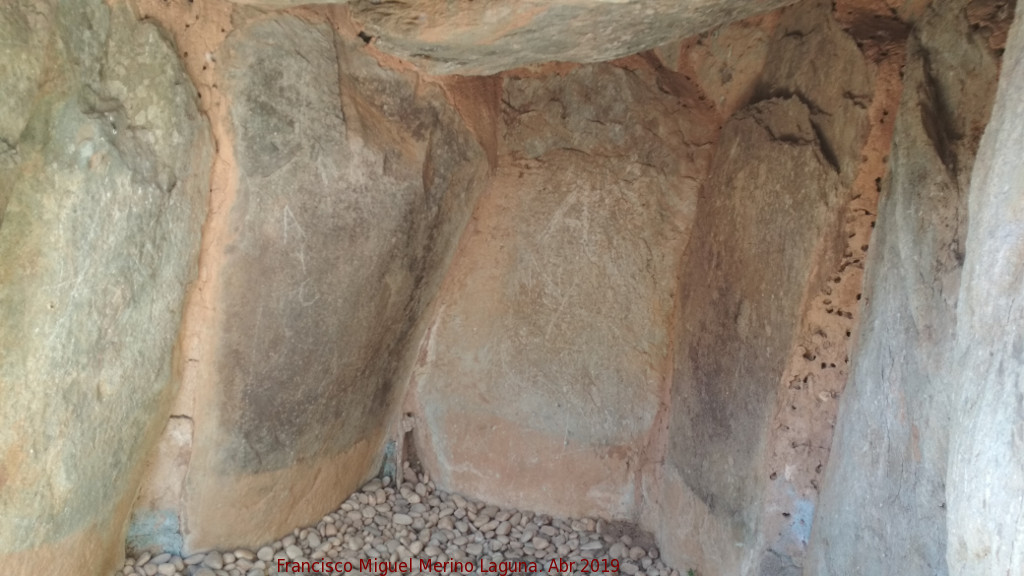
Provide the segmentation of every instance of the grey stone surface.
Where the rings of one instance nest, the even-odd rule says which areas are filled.
[[[1024,69],[1024,25],[1018,20],[1013,26],[1002,65],[1002,73],[989,126],[981,143],[971,182],[966,254],[957,311],[956,342],[950,373],[959,388],[953,392],[954,412],[946,488],[948,540],[946,557],[951,573],[969,576],[1024,573],[1024,359],[1024,312],[1022,308],[1024,235],[1021,225],[1024,209],[1024,170],[1020,155],[1024,147]]]
[[[758,511],[782,508],[809,525],[814,502],[769,482],[767,467],[774,430],[787,422],[774,421],[779,384],[794,352],[810,297],[824,287],[828,271],[836,269],[843,246],[841,212],[847,200],[868,130],[866,107],[874,94],[871,70],[857,46],[833,21],[829,4],[807,2],[784,9],[767,49],[766,63],[753,97],[760,100],[732,116],[722,129],[711,174],[699,201],[695,227],[680,277],[665,486],[683,485],[698,503],[682,514],[701,519],[693,524],[663,515],[661,533],[693,540],[678,543],[704,572],[778,574],[799,572],[802,558],[789,556],[794,550],[773,549],[777,542],[806,541],[805,528],[768,526]],[[690,536],[695,531],[715,534],[714,539]]]
[[[814,272],[829,267],[816,265],[835,258],[838,244],[832,241],[843,189],[813,130],[810,110],[796,98],[766,100],[738,113],[723,129],[711,175],[700,201],[693,236],[687,250],[681,281],[672,394],[672,413],[667,460],[720,523],[735,527],[737,543],[751,537],[760,484],[755,475],[777,388],[802,315],[805,290],[823,281]]]
[[[408,60],[432,74],[490,74],[513,68],[552,61],[565,61],[590,63],[614,59],[657,47],[670,41],[688,37],[720,25],[788,4],[789,0],[754,2],[735,0],[648,0],[632,1],[610,0],[519,0],[440,2],[433,0],[357,0],[349,3],[354,19],[363,25],[366,33],[376,37],[375,44],[378,48]]]
[[[969,26],[962,2],[941,1],[932,6],[912,34],[904,76],[903,95],[896,121],[890,169],[867,264],[861,334],[851,361],[853,368],[842,402],[808,557],[808,570],[816,574],[852,575],[865,574],[915,575],[946,574],[948,500],[947,487],[950,429],[962,412],[958,390],[974,385],[955,377],[954,342],[967,228],[967,195],[975,149],[989,113],[996,79],[995,56]]]
[[[374,60],[350,48],[343,48],[340,62],[331,28],[282,17],[244,27],[229,39],[223,50],[239,178],[237,197],[230,216],[234,237],[224,259],[222,338],[217,363],[223,402],[219,418],[229,440],[222,447],[224,468],[253,472],[290,466],[303,459],[347,449],[381,423],[387,413],[399,363],[410,331],[438,284],[454,242],[471,209],[484,168],[483,153],[436,89],[417,95],[414,76],[381,69]]]
[[[329,25],[309,23],[288,15],[254,16],[228,37],[215,56],[228,105],[221,148],[229,147],[236,179],[218,199],[225,208],[215,218],[227,235],[203,253],[208,262],[210,313],[196,312],[211,329],[198,335],[205,338],[195,382],[195,426],[184,507],[185,546],[192,550],[261,542],[319,517],[377,470],[385,431],[403,387],[421,316],[432,300],[487,174],[487,157],[437,85],[420,84],[415,74],[385,69],[363,51],[359,39],[340,39]]]
[[[761,78],[756,91],[758,97],[797,97],[811,110],[811,121],[827,159],[838,169],[843,185],[850,186],[861,162],[861,150],[869,129],[866,109],[873,95],[873,72],[871,64],[865,59],[852,37],[839,28],[831,13],[831,4],[810,0],[784,9],[769,48]]]
[[[13,151],[0,176],[0,279],[0,439],[0,554],[26,551],[75,537],[78,548],[63,549],[60,559],[45,551],[34,560],[40,570],[88,557],[93,564],[53,569],[61,573],[91,573],[115,557],[127,511],[122,504],[134,496],[145,455],[166,418],[173,389],[171,363],[187,286],[195,271],[201,225],[205,216],[211,149],[207,124],[197,111],[194,93],[169,43],[152,25],[136,22],[129,9],[89,0],[71,3],[15,2],[0,6],[0,29],[12,32],[1,41],[0,77],[6,91],[0,109],[0,140]]]
[[[0,86],[4,87],[4,98],[0,100],[0,153],[14,147],[27,123],[37,94],[40,89],[40,78],[44,71],[46,63],[45,55],[51,41],[53,6],[48,2],[33,0],[19,0],[8,3],[0,13],[0,36],[6,40],[0,45]],[[0,214],[3,205],[0,201]]]

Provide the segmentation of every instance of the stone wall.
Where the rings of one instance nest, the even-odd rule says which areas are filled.
[[[1019,159],[1024,145],[1024,109],[1020,96],[1024,86],[1024,25],[1014,24],[1002,66],[1002,73],[989,127],[982,139],[974,167],[968,204],[968,229],[957,311],[956,341],[948,377],[959,384],[952,399],[957,409],[952,423],[946,486],[948,536],[946,558],[951,573],[967,576],[1006,573],[1012,574],[1024,572],[1024,511],[1021,500],[1024,487],[1024,381],[1021,376],[1024,353],[1021,337],[1022,256],[1022,199],[1024,195],[1024,168]]]
[[[680,84],[681,77],[638,58],[625,64],[584,66],[564,75],[507,77],[502,91],[502,137],[498,169],[475,213],[422,347],[413,383],[416,449],[434,478],[443,486],[494,502],[567,515],[596,514],[627,519],[637,514],[637,479],[662,418],[678,255],[689,236],[697,183],[704,177],[714,128],[703,105]],[[664,93],[657,85],[674,81],[680,93]]]
[[[954,346],[968,226],[968,201],[975,150],[988,117],[998,71],[996,56],[984,37],[970,26],[965,2],[936,2],[917,23],[909,39],[902,100],[897,114],[889,175],[885,182],[865,283],[863,326],[854,356],[851,379],[844,394],[814,533],[809,568],[815,574],[947,574],[948,469],[950,430],[962,413],[960,390],[968,383],[955,377]]]
[[[840,215],[849,199],[867,132],[866,103],[872,99],[871,69],[851,38],[838,29],[827,6],[809,2],[784,11],[773,35],[754,97],[762,99],[735,113],[722,129],[712,170],[697,203],[697,221],[680,276],[668,446],[663,469],[653,474],[647,490],[654,499],[647,517],[661,538],[663,550],[678,565],[694,565],[704,574],[758,573],[759,542],[777,538],[758,514],[768,497],[779,499],[770,506],[804,519],[806,526],[785,526],[779,530],[809,530],[815,495],[804,490],[794,475],[806,475],[795,461],[767,464],[770,437],[794,417],[773,410],[792,351],[805,344],[797,338],[812,296],[823,287],[842,256]],[[786,564],[799,563],[800,551],[786,553]],[[802,410],[818,410],[818,403],[800,400]],[[764,573],[794,573],[775,566]],[[772,465],[786,470],[769,476]],[[806,435],[799,442],[819,441]],[[823,59],[805,58],[809,52]]]
[[[0,427],[0,561],[15,574],[109,574],[123,548],[177,552],[260,545],[320,519],[368,478],[395,472],[396,458],[408,458],[443,488],[505,506],[634,522],[653,533],[670,565],[711,575],[1014,574],[1023,571],[1020,495],[1024,488],[1019,290],[1020,105],[1022,32],[1006,43],[1013,6],[1003,0],[908,2],[812,1],[733,22],[787,2],[620,0],[537,2],[346,1],[299,7],[293,1],[10,0],[0,10]],[[1007,55],[991,125],[989,115],[1004,49]]]
[[[305,21],[292,16],[244,13],[234,18],[235,28],[210,58],[218,64],[212,80],[225,104],[216,113],[220,159],[229,164],[213,193],[217,208],[206,225],[211,239],[203,251],[202,280],[188,315],[188,385],[178,403],[181,433],[168,428],[167,444],[179,439],[180,464],[164,479],[154,475],[144,494],[151,510],[136,510],[136,522],[171,518],[189,550],[265,541],[317,518],[379,470],[388,427],[401,394],[406,353],[417,339],[417,322],[433,298],[458,237],[488,173],[487,157],[447,100],[441,86],[420,86],[414,74],[386,69],[358,48],[359,39],[341,38],[329,20]],[[141,547],[160,537],[159,530],[133,543]],[[178,499],[160,498],[155,492],[177,490]]]
[[[138,22],[127,6],[88,0],[71,3],[20,0],[0,7],[0,84],[5,92],[0,104],[0,394],[0,557],[8,574],[97,574],[120,557],[125,525],[142,471],[142,464],[166,420],[178,381],[173,360],[187,287],[194,277],[206,204],[212,149],[207,122],[198,112],[195,96],[171,45],[155,25]]]

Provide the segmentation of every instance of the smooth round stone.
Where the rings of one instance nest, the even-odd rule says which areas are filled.
[[[258,550],[257,554],[257,558],[265,562],[269,562],[273,558],[274,552],[273,548],[268,546],[264,546]]]
[[[403,526],[407,526],[413,524],[413,519],[409,515],[400,513],[399,514],[395,514],[392,518],[393,523],[397,525]]]
[[[157,573],[163,576],[170,576],[175,575],[176,569],[173,563],[164,563],[157,566]]]
[[[511,529],[511,523],[506,520],[501,521],[495,529],[495,533],[500,536],[506,536],[510,533]]]
[[[202,564],[214,570],[221,570],[224,566],[224,559],[221,553],[217,551],[210,551],[204,558]]]
[[[206,555],[202,553],[198,553],[188,556],[184,561],[185,565],[190,566],[198,564],[202,562]]]
[[[303,551],[296,545],[292,544],[285,548],[285,553],[289,559],[294,560],[302,557]]]

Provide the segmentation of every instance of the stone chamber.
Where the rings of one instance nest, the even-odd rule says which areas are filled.
[[[699,576],[1024,575],[1024,33],[1012,0],[345,0],[308,5],[289,0],[4,0],[0,8],[0,559],[4,575],[109,576],[130,555],[256,548],[322,519],[367,481],[397,474],[408,460],[439,489],[500,507],[629,524],[653,537],[667,566]]]

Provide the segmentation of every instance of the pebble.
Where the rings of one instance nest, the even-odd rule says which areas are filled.
[[[224,565],[224,559],[221,553],[217,551],[210,551],[205,557],[202,562],[203,566],[216,570],[222,569]]]
[[[426,476],[417,474],[406,465],[398,485],[389,478],[372,480],[315,525],[298,529],[258,548],[229,550],[192,554],[184,558],[164,552],[154,555],[150,552],[127,558],[116,574],[126,576],[272,576],[278,559],[348,561],[372,558],[391,561],[413,559],[493,561],[526,559],[539,562],[543,573],[552,559],[580,562],[585,558],[618,559],[624,576],[680,576],[685,570],[674,570],[664,564],[657,549],[641,538],[636,544],[628,535],[612,536],[607,533],[605,521],[591,518],[561,519],[525,511],[504,509],[438,490]]]
[[[299,547],[293,544],[286,547],[285,552],[289,559],[294,560],[301,558],[303,555],[303,550]]]

